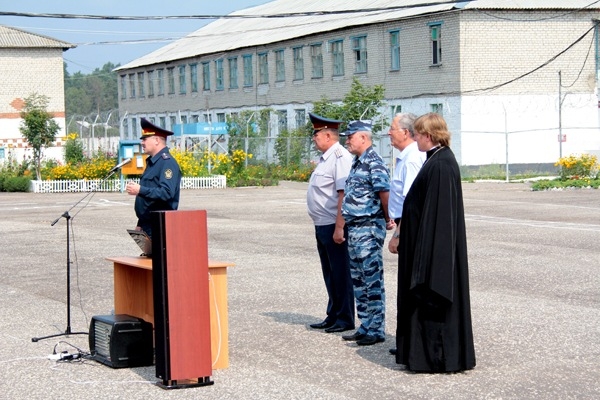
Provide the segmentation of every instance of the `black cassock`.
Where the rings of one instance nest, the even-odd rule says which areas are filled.
[[[422,372],[452,372],[472,369],[475,365],[475,357],[470,308],[467,249],[460,171],[453,152],[447,146],[427,151],[427,160],[414,181],[404,202],[400,231],[398,278],[397,354],[396,362],[407,366],[408,370]]]

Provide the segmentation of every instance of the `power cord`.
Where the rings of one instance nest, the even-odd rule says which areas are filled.
[[[72,344],[65,341],[60,341],[54,345],[53,352],[46,358],[53,360],[57,362],[61,362],[82,361],[86,359],[91,359],[91,354],[83,350]],[[60,344],[64,344],[75,350],[64,350],[57,353],[57,348]]]

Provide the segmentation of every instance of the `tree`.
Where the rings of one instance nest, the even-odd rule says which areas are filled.
[[[372,87],[363,86],[358,79],[354,78],[350,90],[343,99],[341,104],[335,104],[324,97],[320,100],[314,103],[313,112],[324,117],[338,119],[345,122],[339,127],[341,131],[345,129],[347,122],[360,119],[365,120],[371,120],[375,121],[381,117],[379,110],[384,104],[384,96],[385,88],[381,85],[376,85]],[[381,130],[383,126],[373,123],[373,132],[375,133]]]
[[[118,79],[117,74],[112,71],[120,65],[107,62],[101,69],[97,68],[90,74],[84,74],[80,72],[69,74],[65,67],[65,92],[66,112],[68,117],[76,115],[84,116],[91,114],[95,115],[105,111],[118,108]]]
[[[50,146],[55,139],[56,135],[60,130],[60,127],[51,114],[47,110],[49,100],[47,96],[34,93],[25,98],[25,103],[24,110],[21,114],[22,121],[20,128],[21,133],[33,149],[33,162],[36,174],[37,180],[41,180],[41,161],[43,149]]]
[[[254,111],[250,110],[244,110],[238,114],[232,115],[227,117],[227,131],[229,135],[229,154],[232,155],[235,150],[243,150],[250,154],[255,154],[259,148],[264,143],[269,132],[268,131],[271,108],[266,108]],[[246,150],[246,139],[248,143]]]
[[[303,161],[307,158],[311,148],[311,139],[312,128],[308,129],[306,125],[291,131],[286,129],[279,133],[279,134],[275,141],[274,149],[279,161],[280,165],[301,165]]]

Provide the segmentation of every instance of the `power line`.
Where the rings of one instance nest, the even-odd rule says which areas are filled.
[[[466,0],[450,0],[448,1],[443,1],[423,3],[408,5],[385,7],[367,8],[351,10],[336,10],[332,11],[326,10],[318,11],[296,12],[276,14],[233,14],[221,15],[217,14],[207,15],[165,16],[113,16],[101,15],[79,14],[35,13],[0,11],[0,16],[40,18],[69,19],[117,20],[144,21],[176,19],[246,19],[269,18],[284,18],[308,16],[340,15],[347,14],[392,11],[460,3],[464,3]],[[479,0],[470,0],[471,4]]]

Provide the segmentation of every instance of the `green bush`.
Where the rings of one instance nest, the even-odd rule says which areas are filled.
[[[9,177],[3,177],[1,185],[1,190],[7,192],[28,192],[30,188],[30,178],[22,176],[11,176]]]
[[[550,180],[540,180],[536,181],[531,184],[531,189],[534,191],[539,191],[557,189],[580,188],[589,188],[598,189],[600,186],[600,179],[596,178],[596,179],[585,178],[581,179],[567,179],[558,178]]]

